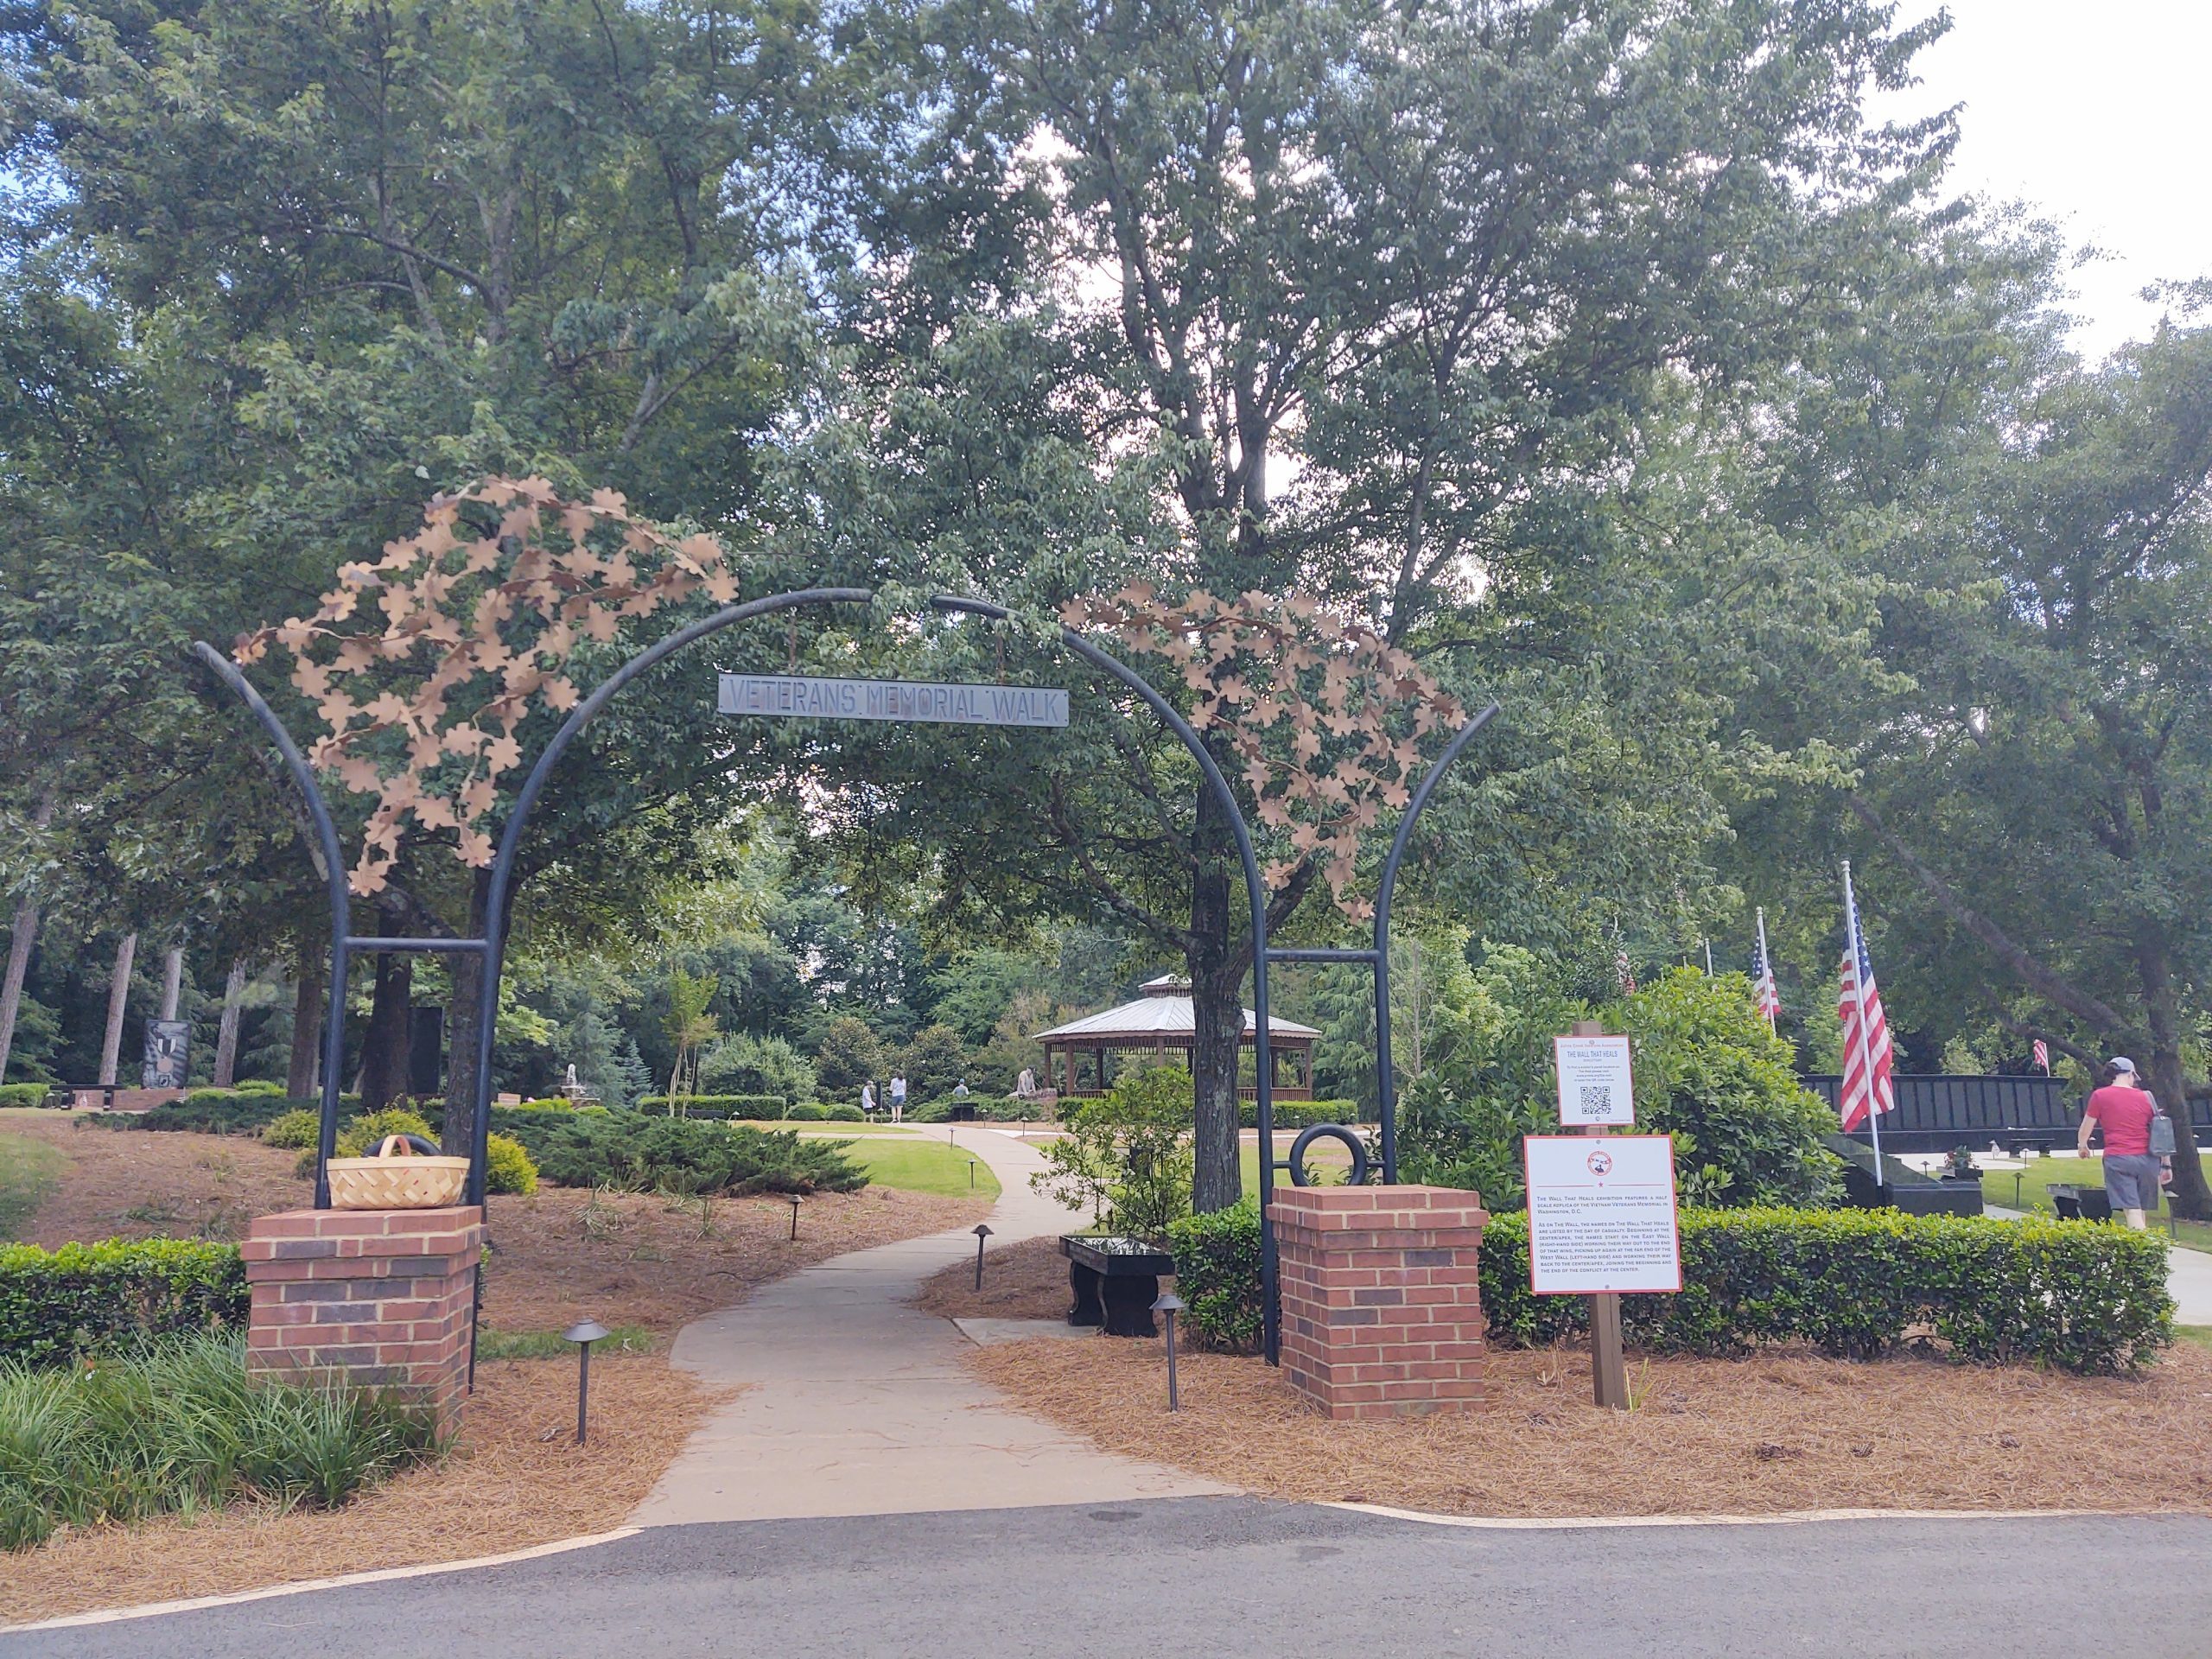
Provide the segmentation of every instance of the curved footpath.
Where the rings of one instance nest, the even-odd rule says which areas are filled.
[[[713,1413],[630,1520],[640,1525],[1015,1508],[1223,1493],[1226,1489],[1183,1472],[1109,1454],[1012,1409],[961,1363],[968,1341],[952,1323],[910,1305],[922,1281],[949,1264],[974,1259],[974,1235],[960,1230],[836,1256],[760,1288],[747,1302],[687,1325],[675,1340],[671,1359],[711,1385],[744,1390]],[[1069,1228],[1076,1217],[1032,1192],[1027,1177],[1043,1166],[1034,1147],[987,1125],[922,1128],[982,1158],[1001,1181],[1001,1197],[988,1217],[994,1248]]]

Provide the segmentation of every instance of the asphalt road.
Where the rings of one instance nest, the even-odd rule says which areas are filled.
[[[566,1659],[566,1656],[745,1656],[747,1659],[1155,1659],[1166,1654],[1280,1659],[1517,1655],[1568,1659],[1716,1655],[1962,1656],[2195,1655],[2212,1647],[2212,1517],[1913,1521],[1530,1531],[1449,1529],[1332,1510],[1236,1498],[1196,1497],[1118,1505],[664,1527],[590,1549],[494,1568],[296,1595],[99,1626],[0,1635],[0,1656],[221,1658]]]

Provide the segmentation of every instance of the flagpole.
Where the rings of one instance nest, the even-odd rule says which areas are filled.
[[[1847,946],[1852,963],[1854,997],[1858,1004],[1857,1041],[1867,1090],[1867,1110],[1878,1189],[1886,1185],[1880,1166],[1881,1154],[1878,1124],[1879,1102],[1872,1075],[1866,1007],[1866,976],[1861,965],[1865,960],[1859,934],[1859,922],[1852,884],[1850,861],[1842,860],[1842,874],[1847,907]]]

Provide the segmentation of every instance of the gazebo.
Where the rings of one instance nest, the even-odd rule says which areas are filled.
[[[1140,999],[1034,1034],[1046,1054],[1045,1085],[1065,1096],[1091,1097],[1103,1094],[1112,1083],[1116,1058],[1132,1055],[1163,1060],[1174,1052],[1187,1069],[1195,1039],[1195,1020],[1190,982],[1168,975],[1143,984]],[[1274,1073],[1272,1093],[1280,1100],[1310,1100],[1313,1096],[1311,1050],[1319,1033],[1314,1027],[1270,1016],[1269,1046]],[[1243,1046],[1255,1046],[1257,1020],[1252,1009],[1243,1010]],[[1256,1088],[1240,1083],[1240,1096],[1251,1098]]]

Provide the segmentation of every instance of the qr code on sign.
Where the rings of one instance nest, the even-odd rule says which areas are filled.
[[[1592,1115],[1611,1115],[1611,1090],[1608,1084],[1586,1084],[1580,1085],[1580,1104],[1583,1113]]]

